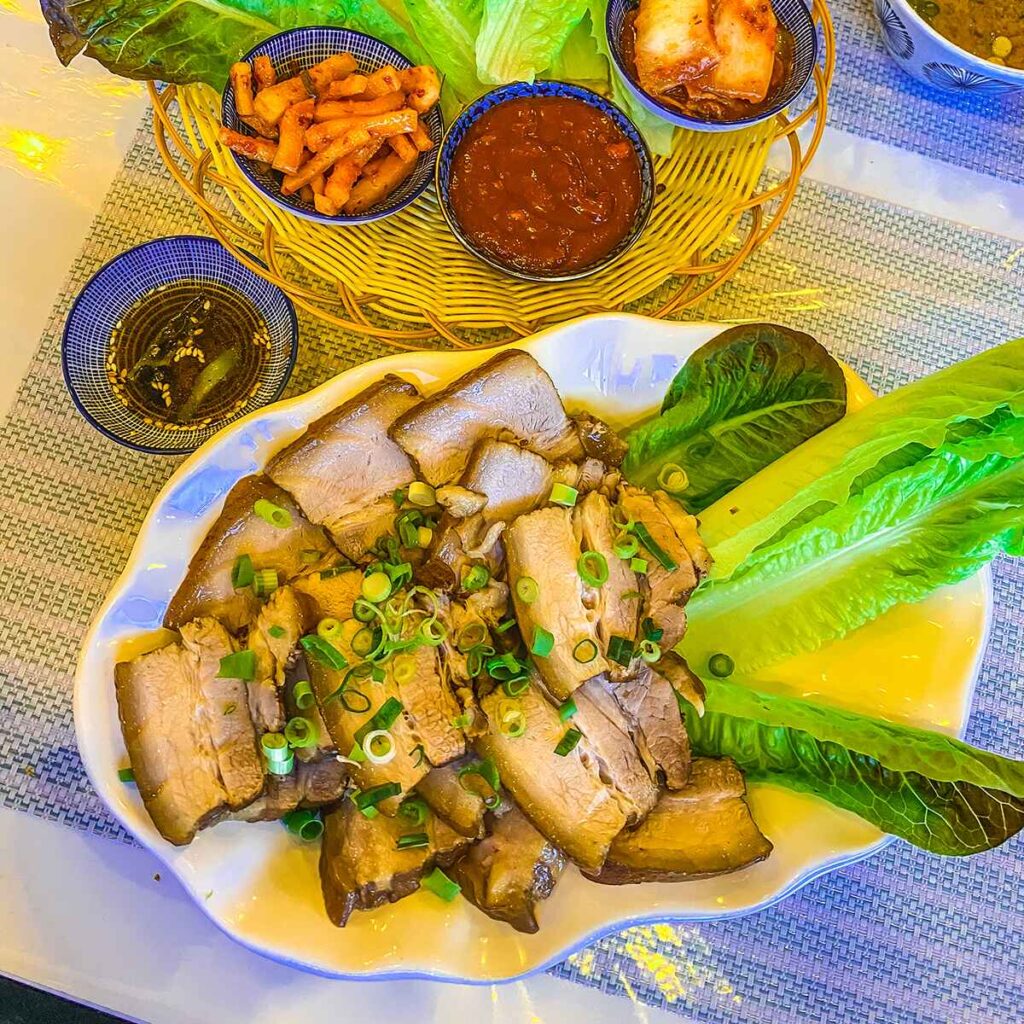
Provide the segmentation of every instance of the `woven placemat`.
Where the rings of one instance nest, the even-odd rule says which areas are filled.
[[[1024,847],[1020,841],[968,861],[940,860],[898,843],[872,859],[812,883],[776,907],[745,919],[696,927],[654,926],[632,929],[597,943],[553,970],[555,974],[704,1021],[914,1024],[1021,1021],[1024,993],[1019,954],[1024,945]],[[179,460],[131,453],[100,437],[77,416],[60,380],[59,337],[70,302],[96,268],[119,251],[157,235],[198,231],[201,225],[152,150],[148,121],[138,135],[56,303],[42,341],[0,434],[0,504],[4,541],[0,572],[0,804],[88,831],[130,842],[91,792],[76,751],[71,716],[72,675],[78,647],[89,620],[122,567],[152,499]],[[1011,242],[805,181],[786,224],[725,288],[689,317],[697,319],[771,319],[811,331],[882,392],[1020,332],[1024,319],[1024,265]],[[1003,559],[995,565],[997,601],[994,627],[970,728],[969,739],[999,752],[1023,756],[1022,641],[1024,634],[1024,566]],[[385,349],[303,319],[301,354],[288,393],[302,392],[353,364],[384,354]]]

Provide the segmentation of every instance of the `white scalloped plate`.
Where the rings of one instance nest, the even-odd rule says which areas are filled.
[[[826,871],[865,857],[890,840],[861,820],[815,799],[768,785],[751,786],[753,814],[776,848],[769,860],[732,875],[691,883],[612,887],[592,885],[571,868],[540,912],[541,930],[525,936],[482,915],[463,900],[446,905],[422,891],[394,906],[355,915],[343,931],[330,924],[323,909],[317,872],[318,846],[302,845],[276,823],[224,823],[201,833],[188,848],[167,845],[150,822],[135,788],[119,783],[116,770],[126,761],[113,688],[113,667],[118,658],[159,645],[164,609],[228,491],[241,477],[258,471],[313,420],[390,371],[433,391],[492,353],[403,353],[359,366],[302,396],[263,409],[228,427],[183,463],[156,498],[125,569],[99,612],[84,643],[75,682],[74,713],[79,747],[93,786],[123,825],[168,866],[216,924],[242,944],[278,960],[329,975],[372,978],[417,976],[476,983],[511,979],[557,962],[585,943],[623,926],[656,920],[704,920],[740,915],[766,906]],[[917,605],[900,607],[827,650],[780,667],[776,677],[800,691],[904,721],[962,731],[987,634],[992,584],[984,573]],[[722,330],[724,325],[667,323],[624,314],[579,319],[515,344],[532,353],[551,375],[570,411],[586,407],[619,427],[656,408],[676,370],[696,348]],[[851,406],[870,400],[866,386],[851,376]]]

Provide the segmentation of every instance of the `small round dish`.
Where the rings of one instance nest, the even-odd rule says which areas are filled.
[[[623,25],[627,16],[637,8],[639,0],[610,0],[606,12],[606,30],[609,48],[615,68],[623,84],[641,104],[654,114],[678,126],[704,132],[728,132],[769,120],[784,110],[805,89],[817,61],[818,51],[817,33],[808,5],[802,0],[772,0],[772,7],[779,23],[792,35],[794,43],[793,60],[781,85],[777,87],[771,100],[754,114],[723,120],[714,120],[688,115],[644,91],[629,71],[621,43]]]
[[[455,120],[444,137],[437,160],[435,175],[436,190],[440,207],[449,228],[465,249],[493,268],[520,280],[544,282],[579,280],[607,268],[633,246],[643,233],[651,214],[654,197],[654,171],[650,151],[635,125],[617,106],[595,92],[582,86],[551,80],[540,80],[532,83],[516,82],[501,86],[487,93],[465,108]],[[542,273],[530,271],[506,264],[474,243],[462,228],[454,211],[451,194],[453,164],[456,154],[470,127],[484,114],[507,101],[532,96],[548,96],[579,100],[605,114],[623,134],[637,156],[640,173],[640,193],[638,207],[630,230],[607,254],[582,267],[565,272]]]
[[[997,97],[1024,91],[1024,70],[999,65],[959,47],[942,35],[927,22],[907,0],[874,0],[873,8],[884,46],[895,63],[908,75],[945,93]]]
[[[376,38],[354,30],[324,26],[296,28],[269,37],[251,49],[241,60],[248,63],[258,56],[269,56],[280,79],[297,75],[314,64],[338,53],[349,52],[355,57],[360,73],[371,73],[389,64],[400,71],[412,67],[414,63],[399,51]],[[420,119],[436,145],[434,149],[421,155],[413,172],[395,191],[363,214],[330,216],[319,212],[297,194],[284,196],[274,172],[260,168],[256,162],[232,152],[232,156],[244,175],[255,188],[278,206],[300,217],[328,225],[360,224],[385,218],[406,207],[422,194],[431,180],[437,144],[443,135],[443,122],[440,107],[436,106]],[[221,119],[225,127],[250,136],[256,135],[237,115],[232,84],[229,79],[223,93]]]
[[[152,454],[184,454],[194,451],[218,432],[225,425],[279,399],[291,375],[297,353],[298,325],[293,305],[281,290],[246,268],[215,240],[201,236],[170,236],[150,241],[117,256],[97,271],[75,299],[64,328],[61,356],[64,380],[75,406],[88,422],[111,440],[134,450]],[[196,280],[218,285],[243,297],[262,315],[268,331],[270,350],[261,367],[258,385],[247,401],[229,416],[202,426],[172,430],[147,422],[141,413],[118,400],[108,379],[107,362],[112,334],[117,324],[141,297],[161,286]]]

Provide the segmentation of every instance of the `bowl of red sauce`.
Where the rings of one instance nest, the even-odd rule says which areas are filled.
[[[452,124],[441,146],[435,173],[438,199],[449,227],[465,248],[490,266],[520,279],[535,281],[571,281],[606,269],[637,241],[649,220],[654,198],[654,174],[650,153],[637,128],[619,108],[592,90],[566,83],[549,80],[500,86],[469,105]]]

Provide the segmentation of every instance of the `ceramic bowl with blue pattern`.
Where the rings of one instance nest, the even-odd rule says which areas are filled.
[[[88,422],[107,437],[134,450],[154,454],[181,454],[192,452],[228,424],[280,398],[292,372],[297,352],[298,324],[293,306],[281,290],[243,265],[214,239],[200,236],[169,236],[148,242],[118,255],[91,277],[74,302],[65,325],[61,355],[64,380],[77,409]],[[112,388],[107,366],[114,330],[140,299],[159,288],[183,282],[211,283],[237,296],[262,316],[270,349],[261,357],[256,385],[246,401],[224,417],[203,425],[171,430],[153,423],[141,411],[122,402]]]
[[[772,8],[780,25],[790,33],[794,42],[793,57],[782,82],[769,92],[768,101],[753,114],[725,119],[712,119],[683,113],[679,108],[656,98],[642,89],[629,66],[622,45],[623,27],[628,16],[637,10],[640,0],[610,0],[607,7],[605,26],[609,48],[616,73],[626,89],[650,112],[677,126],[705,132],[729,132],[771,119],[784,110],[797,98],[807,85],[817,61],[818,51],[818,38],[810,10],[803,0],[772,0]]]
[[[262,41],[240,59],[250,63],[258,56],[269,56],[280,80],[297,75],[320,61],[339,53],[350,52],[357,61],[359,74],[369,74],[389,64],[400,71],[412,67],[414,63],[398,50],[375,38],[355,30],[314,26],[285,31]],[[255,188],[278,206],[302,218],[330,225],[355,224],[378,220],[398,212],[419,197],[431,182],[435,157],[443,132],[443,121],[439,106],[421,116],[421,122],[435,143],[435,148],[421,155],[412,174],[391,194],[362,214],[352,215],[342,213],[332,216],[323,214],[297,194],[282,195],[279,174],[233,152],[232,156],[244,175]],[[235,109],[234,92],[229,78],[223,93],[222,122],[225,127],[250,136],[256,134],[239,118]]]
[[[452,124],[442,143],[436,164],[435,179],[438,201],[449,228],[464,248],[485,263],[506,274],[521,280],[546,282],[575,280],[589,276],[610,266],[635,244],[645,229],[653,207],[655,182],[652,158],[646,143],[634,124],[615,104],[589,89],[573,84],[552,80],[539,80],[532,83],[516,82],[501,86],[484,95],[465,108]],[[452,207],[451,196],[452,169],[456,152],[471,126],[484,114],[502,103],[529,96],[554,96],[579,100],[599,110],[609,117],[633,147],[639,162],[641,182],[640,199],[633,223],[628,233],[609,253],[584,267],[565,273],[554,272],[549,274],[535,273],[505,264],[475,244],[462,229]]]
[[[1024,91],[1024,70],[998,65],[958,47],[935,30],[907,0],[874,0],[874,11],[884,46],[897,65],[912,77],[944,92],[995,97]]]

